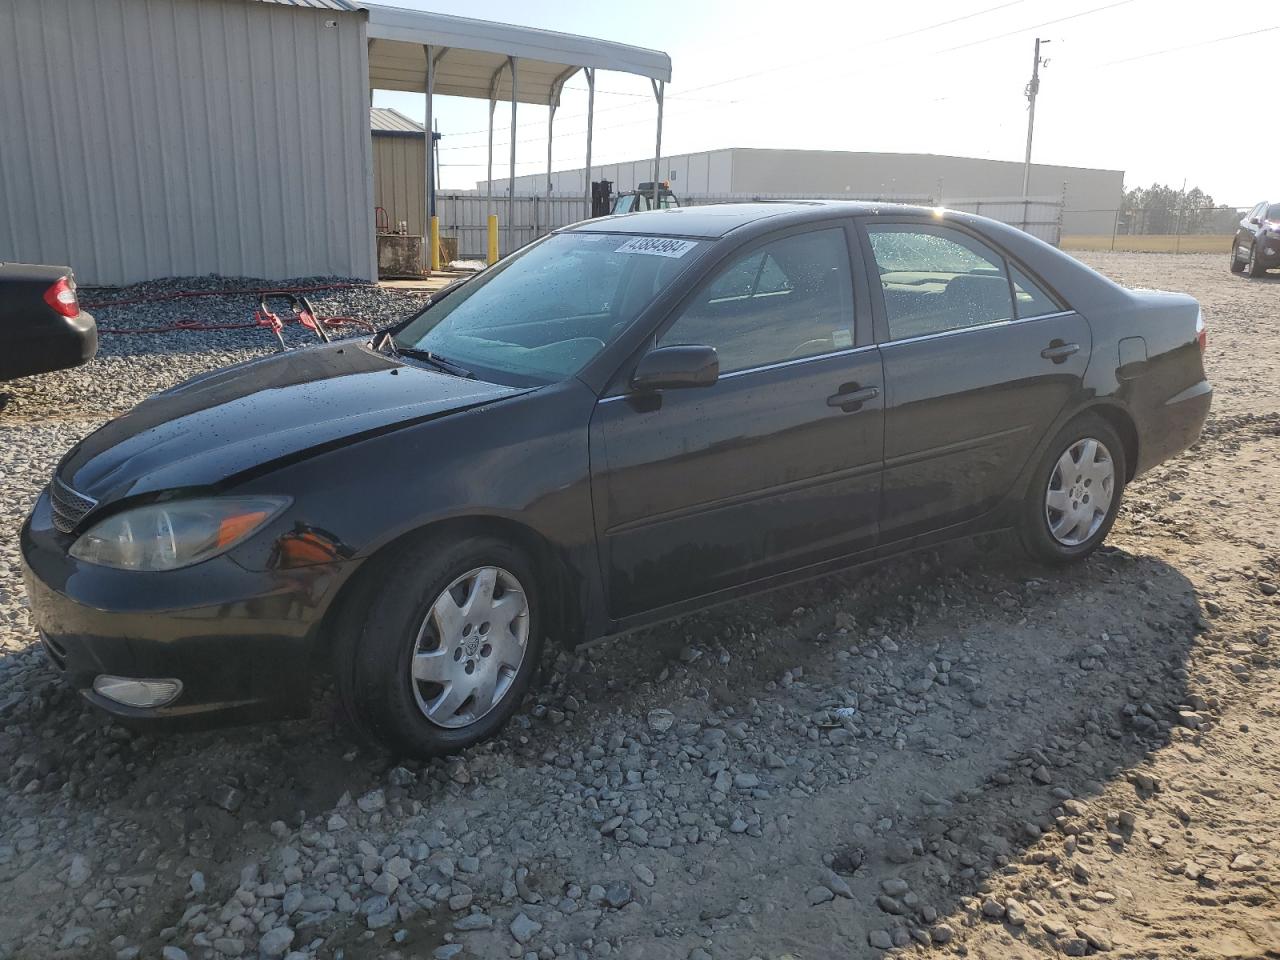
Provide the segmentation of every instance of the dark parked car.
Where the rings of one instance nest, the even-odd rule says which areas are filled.
[[[1231,272],[1244,272],[1253,277],[1262,276],[1268,269],[1280,267],[1280,203],[1263,202],[1257,205],[1241,220],[1233,242],[1230,260]]]
[[[496,732],[520,705],[547,637],[569,643],[626,630],[718,601],[971,534],[1012,527],[1033,558],[1052,563],[1080,560],[1108,535],[1127,481],[1194,442],[1210,407],[1200,309],[1187,295],[1127,291],[1028,234],[978,216],[905,207],[798,202],[681,208],[587,221],[530,245],[372,341],[322,344],[212,372],[154,397],[82,441],[63,459],[20,535],[32,610],[50,657],[91,701],[122,716],[247,718],[304,712],[312,664],[327,659],[356,723],[403,753],[423,755],[460,748]]]
[[[11,263],[0,263],[0,381],[77,366],[93,358],[97,349],[97,333],[94,318],[80,308],[73,274],[69,267]]]

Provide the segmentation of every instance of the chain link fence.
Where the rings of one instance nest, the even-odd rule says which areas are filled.
[[[1172,204],[1142,206],[1128,205],[1116,208],[1065,209],[1064,214],[1109,214],[1114,225],[1110,234],[1067,234],[1062,238],[1063,249],[1157,252],[1226,252],[1240,221],[1250,207],[1227,205],[1196,206]]]

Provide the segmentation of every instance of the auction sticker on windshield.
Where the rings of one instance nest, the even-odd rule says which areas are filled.
[[[619,247],[616,252],[660,256],[672,258],[680,258],[697,246],[697,241],[658,237],[638,237],[629,240]]]

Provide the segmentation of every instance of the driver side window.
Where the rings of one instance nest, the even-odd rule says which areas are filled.
[[[853,347],[854,314],[849,255],[843,228],[837,227],[791,236],[757,247],[723,265],[658,340],[660,345],[699,344],[717,348],[722,374]]]

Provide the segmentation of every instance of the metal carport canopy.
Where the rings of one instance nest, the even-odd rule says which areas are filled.
[[[671,60],[662,52],[592,38],[506,24],[371,4],[359,5],[368,13],[369,69],[371,85],[380,89],[424,92],[426,65],[424,46],[438,47],[434,81],[435,92],[444,95],[511,101],[510,75],[505,76],[494,97],[493,76],[505,67],[510,56],[519,59],[519,82],[516,101],[544,105],[557,104],[562,83],[581,67],[628,73],[664,82],[671,81]]]
[[[426,128],[431,131],[434,93],[489,100],[488,194],[492,211],[493,118],[497,101],[511,102],[509,211],[514,209],[517,103],[548,105],[547,196],[551,194],[551,161],[554,118],[564,83],[581,69],[588,82],[585,204],[587,217],[591,209],[591,155],[596,69],[628,73],[650,79],[657,102],[657,129],[654,169],[655,184],[659,177],[664,86],[671,78],[671,60],[664,52],[591,38],[520,26],[373,4],[358,4],[366,14],[370,88],[426,93]],[[427,166],[427,202],[430,215],[434,176],[429,152]]]

